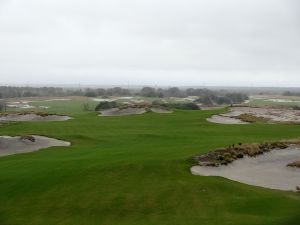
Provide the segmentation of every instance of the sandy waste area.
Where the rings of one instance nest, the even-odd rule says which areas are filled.
[[[290,123],[288,122],[300,123],[300,111],[298,110],[286,109],[264,108],[244,107],[232,107],[228,113],[217,115],[215,115],[207,119],[208,121],[216,123],[229,124],[246,124],[248,123],[242,121],[239,119],[235,118],[235,117],[239,116],[243,114],[250,114],[257,117],[261,117],[265,119],[270,123]]]
[[[267,153],[265,153],[256,157],[246,157],[237,160],[227,165],[223,165],[218,167],[196,166],[192,167],[191,170],[192,174],[196,175],[209,176],[219,176],[243,183],[267,188],[283,190],[295,191],[297,186],[300,187],[300,168],[291,167],[287,167],[287,164],[291,163],[298,159],[300,160],[300,146],[292,146],[288,148],[281,150],[273,150]]]
[[[0,156],[3,156],[17,154],[31,152],[50,147],[57,146],[70,146],[70,142],[59,140],[42,136],[38,136],[34,135],[32,136],[36,140],[32,141],[25,139],[23,139],[19,136],[12,137],[8,136],[0,136]]]

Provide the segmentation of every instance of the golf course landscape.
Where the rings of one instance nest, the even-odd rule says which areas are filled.
[[[220,225],[295,225],[300,224],[300,194],[292,191],[282,191],[248,185],[218,177],[193,176],[189,170],[194,164],[192,157],[197,154],[208,152],[217,148],[239,143],[258,143],[300,137],[300,126],[293,124],[278,124],[256,123],[240,125],[210,123],[206,119],[215,114],[225,113],[227,109],[209,110],[176,110],[172,113],[162,114],[147,112],[141,115],[134,115],[115,117],[102,117],[93,111],[82,111],[82,104],[87,102],[94,107],[97,103],[85,98],[75,98],[68,101],[47,101],[49,108],[44,111],[66,115],[72,118],[65,121],[11,122],[0,125],[0,135],[7,136],[40,135],[70,142],[69,147],[53,147],[33,152],[0,157],[0,225],[113,225]],[[32,105],[39,106],[35,101]]]

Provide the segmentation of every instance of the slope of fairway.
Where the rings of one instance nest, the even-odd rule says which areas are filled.
[[[98,224],[111,225],[116,224],[125,225],[178,225],[215,225],[219,224],[256,225],[297,225],[300,220],[300,195],[296,193],[278,191],[251,186],[216,177],[192,176],[189,171],[191,164],[188,159],[195,154],[239,142],[257,142],[265,140],[300,137],[300,126],[255,124],[247,125],[220,125],[207,122],[206,118],[216,112],[208,111],[178,111],[166,115],[151,113],[125,117],[100,117],[95,113],[81,113],[78,106],[78,111],[68,114],[75,118],[69,121],[40,123],[22,122],[1,126],[0,135],[12,135],[35,134],[52,137],[72,142],[72,146],[67,148],[55,147],[31,153],[0,158],[0,225],[94,225]],[[72,103],[65,103],[64,107]]]

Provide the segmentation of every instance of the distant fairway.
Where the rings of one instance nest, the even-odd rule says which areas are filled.
[[[195,154],[239,142],[246,143],[300,137],[300,126],[261,124],[239,125],[225,125],[209,123],[205,118],[222,111],[176,111],[171,114],[163,114],[147,113],[142,115],[118,117],[99,117],[96,112],[83,112],[81,105],[86,102],[94,105],[98,103],[84,98],[68,101],[56,101],[44,103],[33,103],[33,105],[50,105],[48,111],[70,115],[75,119],[61,122],[19,122],[1,126],[0,135],[14,135],[37,134],[69,141],[73,144],[69,148],[55,147],[35,152],[0,158],[0,225],[115,225],[220,225],[296,225],[300,223],[300,194],[261,188],[238,183],[223,178],[194,176],[189,171],[192,164],[189,159]]]

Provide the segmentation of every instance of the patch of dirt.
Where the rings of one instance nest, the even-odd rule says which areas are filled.
[[[32,135],[34,136],[30,136],[26,135],[28,136],[17,136],[13,137],[7,136],[0,136],[0,156],[4,156],[16,154],[25,153],[35,151],[46,148],[56,146],[70,146],[70,142],[59,140],[42,136]]]

